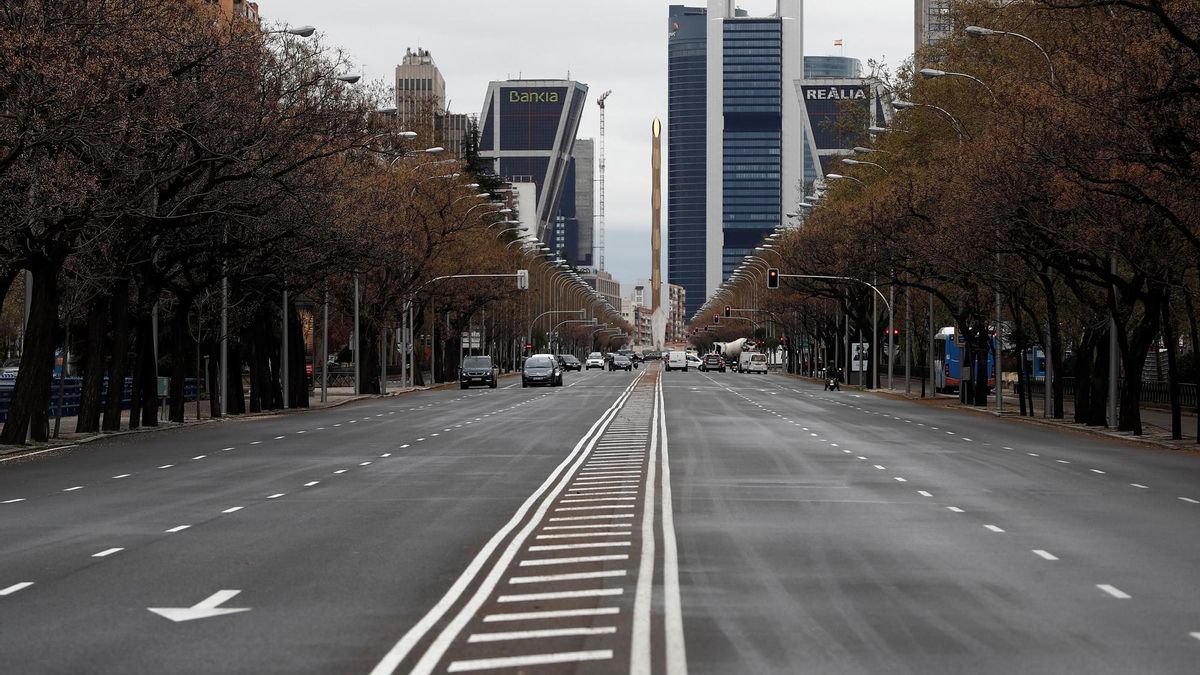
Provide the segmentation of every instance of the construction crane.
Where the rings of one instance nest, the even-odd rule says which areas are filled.
[[[608,90],[598,97],[597,103],[600,109],[600,120],[598,166],[598,213],[596,219],[596,227],[598,234],[598,269],[602,271],[605,269],[605,254],[606,250],[605,235],[605,127],[606,101],[612,91]]]

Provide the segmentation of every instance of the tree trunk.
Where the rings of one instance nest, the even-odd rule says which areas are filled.
[[[220,348],[219,340],[215,342],[211,341],[206,342],[204,351],[207,355],[206,364],[206,381],[208,385],[210,415],[213,419],[220,417],[220,399],[217,392],[226,393],[226,383],[220,383],[220,365],[219,360]],[[219,382],[221,386],[214,386]]]
[[[1162,310],[1163,338],[1167,352],[1167,371],[1171,416],[1171,431],[1173,440],[1179,440],[1183,439],[1180,392],[1177,365],[1177,350],[1178,342],[1171,314],[1170,291],[1166,290],[1164,294]]]
[[[193,300],[192,296],[179,295],[172,317],[172,340],[173,352],[169,398],[169,420],[178,423],[185,422],[185,382],[194,353],[188,322],[189,315]]]
[[[246,413],[246,393],[242,373],[243,355],[242,342],[238,340],[231,340],[228,345],[228,354],[229,364],[227,370],[227,380],[224,388],[227,404],[226,409],[227,413],[233,415]]]
[[[6,421],[0,435],[0,443],[23,446],[27,436],[36,441],[46,441],[49,437],[48,418],[55,350],[59,299],[58,276],[62,263],[58,260],[43,259],[32,261],[29,266],[33,283],[30,309],[26,329],[21,364],[16,380]]]
[[[1190,292],[1185,297],[1191,336],[1192,366],[1195,377],[1196,393],[1196,416],[1197,420],[1196,439],[1197,444],[1200,444],[1200,320],[1197,316],[1197,311]]]
[[[139,375],[134,387],[139,391],[141,426],[158,427],[158,400],[156,348],[153,321],[151,311],[143,312],[139,318],[137,356],[139,364]]]
[[[306,347],[301,327],[301,321],[294,302],[290,301],[287,313],[288,319],[289,395],[288,405],[292,408],[307,408],[309,404],[309,397],[310,379],[306,371],[307,358]],[[317,361],[314,357],[314,376]]]
[[[360,373],[362,394],[380,394],[379,377],[379,368],[378,332],[370,321],[363,321],[361,325],[361,338],[358,340],[356,358],[360,358]],[[439,368],[443,367],[444,363],[437,363]]]
[[[129,349],[129,279],[118,279],[114,286],[110,307],[110,316],[112,324],[112,344],[104,406],[103,431],[119,431],[121,427],[122,407]]]
[[[1089,375],[1088,385],[1090,388],[1089,399],[1089,407],[1086,414],[1085,422],[1090,426],[1102,427],[1107,425],[1107,414],[1106,407],[1108,391],[1108,377],[1110,354],[1107,345],[1109,337],[1109,329],[1106,322],[1105,329],[1095,331],[1095,344],[1091,346],[1095,354],[1093,367]]]
[[[102,296],[93,299],[88,311],[81,363],[83,374],[81,385],[80,402],[76,429],[76,433],[94,433],[100,430],[101,405],[106,367],[105,339],[107,334],[110,298]]]

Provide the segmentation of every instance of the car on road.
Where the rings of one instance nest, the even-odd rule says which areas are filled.
[[[616,354],[611,362],[609,366],[610,371],[622,370],[631,371],[633,366],[632,360],[628,357],[620,354]]]
[[[702,364],[700,357],[695,354],[687,353],[686,358],[687,364],[689,368],[695,368],[699,369]]]
[[[682,370],[687,373],[689,367],[686,353],[681,351],[664,352],[665,371],[669,372],[673,370]]]
[[[497,369],[490,356],[465,356],[459,371],[460,389],[467,389],[472,386],[487,386],[494,389],[498,386]]]
[[[578,371],[582,371],[583,365],[578,358],[571,354],[559,354],[558,357],[559,362],[565,372],[571,370]]]
[[[766,374],[768,371],[766,354],[759,352],[743,352],[739,360],[738,367],[738,372],[743,373],[759,373]]]
[[[598,352],[593,352],[588,355],[585,364],[585,369],[590,370],[593,368],[598,368],[604,370],[606,366],[605,359],[602,353]]]
[[[551,354],[535,354],[526,359],[522,371],[522,388],[537,385],[544,385],[554,387],[563,385],[563,371],[556,357]]]
[[[725,362],[719,354],[711,353],[705,355],[701,360],[700,370],[706,372],[715,370],[721,372],[726,372]]]

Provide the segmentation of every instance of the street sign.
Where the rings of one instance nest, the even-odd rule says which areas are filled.
[[[462,347],[468,349],[482,349],[482,332],[477,330],[474,331],[466,331],[461,334]]]
[[[870,345],[869,343],[851,343],[851,372],[865,372],[868,368]]]

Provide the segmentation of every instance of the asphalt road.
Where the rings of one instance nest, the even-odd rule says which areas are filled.
[[[708,673],[1195,673],[1200,658],[1200,457],[1159,452],[974,414],[843,392],[833,393],[784,377],[651,370],[570,374],[564,388],[446,390],[361,402],[330,409],[113,438],[63,452],[0,462],[0,673],[355,673],[429,672]]]

